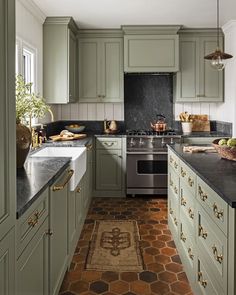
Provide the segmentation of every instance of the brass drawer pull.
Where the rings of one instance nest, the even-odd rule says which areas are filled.
[[[81,193],[81,188],[79,187],[76,191],[77,193]]]
[[[177,227],[178,224],[178,222],[175,216],[174,221],[174,222]]]
[[[105,145],[109,147],[113,146],[114,144],[114,142],[104,142],[104,146]]]
[[[185,197],[181,197],[181,204],[182,206],[186,206],[187,202],[186,199],[183,198]]]
[[[186,242],[186,237],[185,237],[183,232],[181,232],[180,237],[180,239],[184,242]]]
[[[218,207],[215,202],[213,205],[213,211],[215,216],[219,219],[223,218],[223,210],[218,210]]]
[[[214,258],[215,256],[216,261],[217,261],[221,264],[223,260],[223,255],[222,254],[218,254],[218,251],[216,245],[213,245],[212,247]]]
[[[192,250],[189,246],[188,250],[188,254],[190,259],[193,260],[194,258],[194,253],[193,255]]]
[[[49,229],[46,233],[46,235],[51,236],[53,235],[53,231]]]
[[[53,191],[56,191],[63,190],[71,178],[74,173],[74,169],[73,171],[72,169],[68,171],[68,175],[65,181],[62,185],[57,185],[53,186]]]
[[[181,166],[181,176],[184,177],[186,176],[186,171],[184,171],[184,170]]]
[[[204,281],[202,272],[198,272],[198,281],[205,289],[207,285],[207,280],[205,280]]]
[[[170,186],[173,186],[173,182],[170,178]]]
[[[207,194],[204,193],[200,185],[198,187],[198,192],[201,200],[205,202],[206,201],[208,197]]]
[[[188,177],[188,183],[191,188],[194,184],[194,180],[190,177]]]
[[[174,163],[174,168],[177,169],[178,167],[178,165],[175,161]]]
[[[178,194],[178,190],[176,186],[174,186],[174,190],[175,194]]]
[[[194,215],[193,210],[194,209],[190,208],[188,210],[189,217],[192,219],[194,219]]]
[[[170,156],[170,162],[171,164],[174,160],[172,156]]]
[[[89,145],[86,145],[87,150],[91,150],[93,146],[92,144],[87,144]]]
[[[36,226],[38,223],[39,219],[39,215],[40,215],[38,211],[36,211],[33,215],[33,217],[30,217],[28,220],[28,225],[32,227]]]
[[[204,230],[202,226],[200,224],[199,226],[199,236],[200,236],[205,239],[207,238],[208,233],[205,231]]]
[[[173,213],[173,209],[171,208],[170,207],[169,212],[172,216]]]

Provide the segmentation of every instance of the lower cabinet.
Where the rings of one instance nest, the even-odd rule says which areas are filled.
[[[0,295],[10,295],[15,294],[15,228],[12,228],[7,234],[0,242]]]
[[[49,282],[48,269],[48,216],[41,226],[38,231],[24,250],[21,255],[17,261],[17,268],[16,266],[17,274],[17,295],[49,295],[48,282]]]

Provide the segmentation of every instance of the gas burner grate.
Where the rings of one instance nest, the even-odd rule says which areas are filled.
[[[146,135],[153,136],[170,135],[170,136],[175,135],[177,135],[176,131],[171,129],[170,130],[162,131],[145,130],[127,130],[126,133],[127,135],[132,136],[141,136]]]

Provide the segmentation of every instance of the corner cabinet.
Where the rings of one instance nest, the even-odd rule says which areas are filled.
[[[96,32],[92,31],[80,31],[79,40],[79,102],[122,102],[124,97],[123,58],[123,39],[120,31],[116,32],[109,32],[109,34],[105,31]]]
[[[44,92],[43,94],[47,102],[51,104],[64,104],[72,102],[75,102],[78,97],[77,87],[78,83],[78,77],[77,42],[77,37],[78,29],[72,18],[68,17],[47,17],[43,26],[43,50],[44,54],[43,59],[43,84]]]
[[[223,86],[224,72],[215,70],[211,67],[210,62],[204,59],[205,56],[212,52],[214,52],[217,46],[217,39],[216,32],[213,30],[208,31],[204,30],[181,30],[180,33],[180,70],[174,77],[174,96],[176,102],[222,102],[224,97],[224,90]],[[221,47],[223,49],[223,36],[221,35],[220,39]]]
[[[124,34],[124,72],[175,72],[179,70],[179,37],[177,33],[180,27],[181,26],[123,26]]]

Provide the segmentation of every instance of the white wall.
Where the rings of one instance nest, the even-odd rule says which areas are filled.
[[[42,86],[43,68],[43,24],[45,17],[39,9],[34,3],[33,1],[27,0],[16,0],[16,36],[24,41],[33,47],[36,51],[36,59],[37,63],[36,80],[37,81],[36,90],[42,95],[43,84]]]

